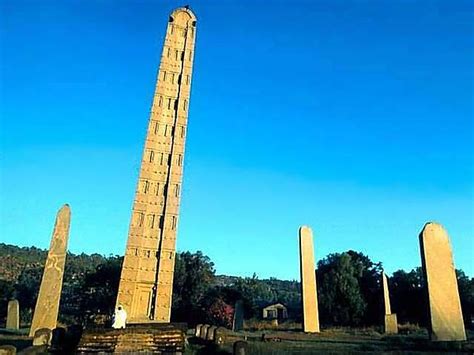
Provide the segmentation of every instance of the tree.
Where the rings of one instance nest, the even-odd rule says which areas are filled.
[[[465,327],[473,330],[473,325],[470,318],[474,316],[474,278],[470,278],[461,270],[456,270],[457,279],[460,298]]]
[[[359,252],[350,250],[347,252],[351,257],[352,261],[356,266],[360,273],[360,277],[358,277],[358,281],[364,301],[367,305],[362,321],[363,324],[368,325],[380,324],[383,320],[384,309],[383,304],[383,297],[381,283],[381,277],[383,270],[381,262],[376,263],[372,262],[369,257]]]
[[[28,268],[23,270],[20,275],[14,287],[15,289],[15,298],[19,301],[20,307],[20,314],[23,322],[30,322],[32,319],[33,312],[36,305],[36,302],[39,292],[40,285],[43,272],[43,268],[39,267],[32,268]]]
[[[231,328],[233,322],[234,308],[230,305],[223,301],[222,298],[217,298],[211,305],[208,310],[208,319],[207,317],[209,323],[217,326],[221,326]]]
[[[334,325],[357,325],[361,324],[364,314],[367,308],[367,304],[363,297],[359,284],[359,280],[363,275],[363,266],[357,258],[348,253],[337,253],[328,255],[325,259],[318,262],[318,268],[317,272],[320,316],[323,323]]]
[[[111,256],[104,262],[97,266],[95,270],[87,273],[84,278],[81,288],[82,299],[80,308],[83,316],[98,315],[112,315],[114,311],[118,290],[120,278],[120,273],[123,260],[123,257],[115,256]]]
[[[187,321],[193,324],[205,318],[205,312],[203,306],[204,297],[213,283],[215,275],[214,265],[209,258],[199,251],[195,253],[183,252],[176,255],[174,280],[173,285],[173,294],[172,317],[177,321]]]
[[[9,300],[12,299],[14,292],[14,288],[12,283],[5,280],[0,279],[0,319],[5,319],[5,318],[7,314],[7,309]]]
[[[423,287],[423,277],[421,268],[416,268],[407,273],[403,270],[399,270],[393,273],[392,277],[389,278],[390,293],[391,297],[392,312],[397,314],[397,318],[400,324],[406,322],[427,326],[427,315],[428,309],[425,291]]]
[[[239,294],[243,302],[245,318],[250,318],[258,316],[260,313],[260,307],[265,304],[272,303],[276,300],[276,294],[270,286],[263,281],[258,279],[257,275],[254,273],[252,277],[241,278],[237,279],[235,283],[232,287]]]

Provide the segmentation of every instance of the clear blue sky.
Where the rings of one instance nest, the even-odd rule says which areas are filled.
[[[200,1],[190,3],[198,18],[197,40],[178,243],[179,250],[201,250],[215,262],[218,273],[299,279],[297,231],[301,224],[309,224],[315,232],[316,258],[350,249],[362,251],[376,261],[382,261],[388,272],[420,266],[418,234],[426,221],[434,220],[444,224],[450,235],[457,266],[473,276],[474,230],[473,25],[474,4],[470,1]],[[70,251],[123,254],[148,117],[168,14],[181,3],[173,1],[37,1],[1,0],[0,4],[1,54],[1,171],[0,242],[48,248],[56,210],[66,201],[72,208]]]

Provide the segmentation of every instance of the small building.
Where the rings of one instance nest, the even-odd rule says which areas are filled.
[[[263,308],[262,313],[263,320],[264,319],[274,319],[283,320],[288,318],[288,314],[287,307],[280,303],[275,303],[277,304],[272,304],[267,306]]]

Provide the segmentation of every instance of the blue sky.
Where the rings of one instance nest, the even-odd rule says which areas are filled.
[[[190,3],[198,18],[197,40],[178,240],[178,250],[201,250],[215,262],[218,273],[299,279],[297,228],[306,223],[314,229],[316,258],[350,249],[362,251],[376,261],[382,261],[388,272],[420,266],[418,235],[425,222],[432,220],[442,223],[450,234],[456,265],[473,277],[474,227],[473,27],[474,5],[467,1],[215,1]],[[66,201],[72,208],[70,251],[123,254],[147,122],[168,14],[181,3],[174,1],[5,1],[0,2],[1,125],[0,242],[48,248],[56,211]]]

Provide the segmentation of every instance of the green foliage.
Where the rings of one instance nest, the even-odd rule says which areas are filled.
[[[471,328],[469,329],[474,329],[474,327],[471,321],[471,317],[474,317],[474,278],[470,278],[461,270],[456,270],[459,291],[460,295],[460,299],[463,313],[464,322],[465,326]]]
[[[6,317],[8,303],[10,299],[15,298],[13,297],[14,293],[14,288],[12,283],[5,280],[0,280],[0,319],[2,319]]]
[[[213,262],[201,252],[183,252],[176,255],[173,293],[172,320],[187,322],[191,325],[204,322],[230,326],[233,314],[233,307],[238,299],[244,301],[245,318],[260,318],[263,305],[280,302],[286,305],[291,317],[297,320],[301,314],[301,295],[299,282],[273,279],[261,280],[255,275],[245,278],[221,275],[216,276]],[[318,263],[317,277],[320,317],[322,325],[378,325],[382,323],[383,311],[383,296],[381,290],[381,264],[372,262],[369,257],[354,251],[329,255]],[[70,324],[74,322],[86,322],[89,318],[98,317],[106,318],[113,314],[123,257],[79,254],[75,255],[68,252],[60,308],[60,321]],[[4,323],[8,299],[15,298],[19,299],[22,323],[29,322],[35,305],[47,252],[36,248],[21,248],[0,243],[0,318]],[[392,309],[398,316],[399,322],[426,325],[427,307],[421,267],[408,272],[397,270],[389,280]],[[474,308],[474,279],[467,276],[461,270],[457,270],[458,285],[465,323],[469,327]]]
[[[214,265],[209,258],[199,251],[193,254],[189,252],[178,253],[176,256],[175,267],[175,272],[173,284],[173,295],[172,316],[174,321],[187,321],[194,324],[205,317],[204,303],[204,297],[209,290],[214,281],[215,274]]]
[[[97,266],[95,270],[91,271],[86,274],[79,290],[79,294],[83,296],[78,300],[80,305],[80,309],[84,316],[87,318],[99,315],[110,315],[114,312],[120,277],[121,268],[124,257],[113,256],[108,258],[105,262]]]
[[[318,272],[317,276],[318,284],[319,304],[321,321],[326,324],[337,325],[357,325],[361,324],[367,305],[360,287],[359,282],[363,275],[365,266],[361,263],[359,259],[352,256],[348,253],[337,253],[329,255],[318,263]]]
[[[392,312],[397,314],[398,323],[412,323],[427,326],[427,315],[428,307],[425,298],[425,291],[423,288],[423,277],[421,268],[416,268],[407,273],[403,270],[399,270],[393,273],[392,277],[389,278],[389,285],[391,300]]]

